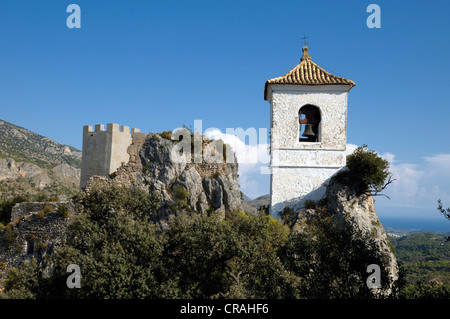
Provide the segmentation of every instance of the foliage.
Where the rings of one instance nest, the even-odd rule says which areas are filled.
[[[102,224],[107,216],[116,214],[116,212],[123,211],[132,213],[141,219],[149,219],[153,213],[159,206],[159,197],[153,194],[149,194],[142,190],[137,188],[129,188],[117,186],[110,186],[112,187],[99,188],[95,188],[88,194],[81,193],[73,197],[74,203],[81,213],[87,214],[89,218]]]
[[[367,145],[363,145],[362,147],[358,147],[351,155],[347,156],[348,180],[355,190],[358,195],[361,194],[374,192],[375,194],[381,191],[391,182],[389,170],[389,162],[378,155],[375,151],[367,149]],[[389,177],[387,184],[385,182],[388,177]]]
[[[39,210],[36,216],[38,219],[42,219],[45,215],[45,213],[43,209]]]
[[[42,279],[42,274],[39,270],[36,259],[32,259],[32,261],[23,265],[21,269],[13,268],[9,270],[8,277],[5,281],[5,288],[7,292],[6,297],[12,297],[18,299],[33,299],[37,297],[35,291],[43,288],[40,284],[40,279]]]
[[[438,203],[438,208],[437,208],[446,219],[450,220],[450,207],[444,208],[441,200],[439,198]]]
[[[11,214],[12,208],[15,204],[22,202],[27,201],[27,197],[23,195],[19,195],[8,199],[6,199],[0,202],[0,223],[6,224],[10,222],[11,218]]]
[[[16,231],[13,228],[12,224],[10,223],[8,223],[5,227],[5,231],[4,240],[5,238],[7,248],[10,249],[14,243],[18,235]]]
[[[59,215],[60,216],[66,218],[69,216],[69,211],[67,207],[64,203],[60,203],[60,205],[59,203],[57,207],[57,211]]]
[[[288,226],[268,215],[261,213],[229,212],[224,220],[214,213],[199,214],[181,209],[167,221],[167,228],[161,229],[153,219],[158,207],[158,198],[141,190],[114,186],[91,190],[89,194],[80,194],[74,199],[78,212],[70,221],[67,241],[57,248],[46,264],[29,263],[23,268],[11,271],[6,288],[6,295],[11,298],[246,298],[368,298],[375,297],[366,286],[367,264],[378,263],[383,270],[382,281],[385,285],[389,284],[379,251],[373,246],[373,242],[362,240],[353,228],[339,229],[325,210],[308,219],[304,233],[292,232]],[[66,287],[67,267],[71,264],[78,264],[81,270],[81,289],[70,289]],[[44,278],[42,268],[53,264],[53,276]]]
[[[300,294],[306,298],[374,298],[379,297],[366,286],[367,272],[367,265],[376,264],[381,267],[381,279],[382,289],[388,289],[392,282],[386,269],[386,265],[376,244],[373,239],[363,239],[359,231],[350,223],[339,226],[327,211],[319,209],[307,218],[304,230],[300,232],[291,233],[288,243],[283,249],[283,263],[298,276],[303,279],[299,288]]]
[[[406,299],[450,299],[450,285],[445,285],[439,284],[435,282],[425,283],[420,283],[415,284],[408,284],[403,287],[400,294],[400,297]]]
[[[448,271],[450,268],[450,242],[446,241],[444,237],[433,233],[419,233],[412,234],[395,239],[391,239],[396,249],[396,256],[399,264],[404,271],[405,281],[405,285],[400,292],[400,297],[410,299],[423,298],[440,297],[450,298],[450,275]]]
[[[437,208],[440,213],[448,220],[450,221],[450,207],[444,208],[441,200],[439,198],[438,202],[438,206]],[[447,242],[448,241],[450,241],[450,236],[446,237]]]
[[[165,139],[171,140],[172,135],[172,131],[164,131],[161,133],[161,137]]]
[[[161,246],[158,242],[156,233],[157,227],[148,220],[157,207],[158,200],[151,195],[137,189],[125,189],[121,187],[113,187],[102,189],[95,189],[90,194],[81,195],[76,198],[80,212],[74,218],[70,224],[67,242],[58,248],[56,252],[50,259],[50,263],[54,264],[54,275],[48,279],[36,275],[31,284],[24,280],[15,279],[26,278],[25,270],[34,274],[39,271],[40,267],[37,263],[33,269],[19,270],[13,276],[7,287],[7,296],[14,298],[24,296],[28,297],[43,298],[131,298],[156,297],[161,293],[160,288],[155,278],[158,268],[158,262],[161,251]],[[77,289],[71,290],[66,287],[67,274],[66,269],[69,264],[78,264],[82,270],[82,277],[83,289]],[[28,290],[24,289],[25,282]]]
[[[44,202],[57,201],[58,199],[56,196],[45,193],[37,193],[35,194],[22,194],[7,198],[0,201],[0,223],[6,224],[10,222],[11,218],[11,213],[13,206],[19,203],[26,202]],[[47,205],[43,208],[47,211],[43,213],[52,211],[51,206]]]
[[[236,212],[229,215],[225,221],[214,215],[200,215],[192,213],[185,213],[173,219],[167,232],[163,235],[165,246],[163,257],[163,262],[169,275],[168,281],[178,279],[170,285],[178,288],[171,297],[184,298],[204,298],[217,297],[240,298],[253,298],[264,297],[268,298],[295,297],[291,292],[294,288],[288,289],[292,283],[288,280],[289,276],[277,255],[278,249],[287,239],[288,229],[280,223],[267,215],[250,215]]]
[[[174,202],[169,204],[169,208],[170,207],[175,210],[189,210],[189,206],[187,201],[190,196],[189,192],[181,185],[177,184],[179,185],[175,185],[172,189],[172,197],[174,201]]]

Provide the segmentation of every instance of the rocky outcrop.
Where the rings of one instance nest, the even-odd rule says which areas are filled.
[[[158,219],[163,222],[171,215],[181,208],[185,208],[198,213],[214,212],[224,217],[229,211],[241,209],[241,198],[238,180],[238,166],[236,158],[233,153],[234,162],[228,163],[208,163],[204,161],[195,164],[191,158],[184,161],[177,161],[172,158],[173,149],[177,142],[164,137],[164,134],[157,134],[133,133],[132,138],[132,143],[128,149],[130,157],[129,163],[123,165],[109,177],[101,177],[97,176],[91,177],[87,184],[86,191],[105,184],[110,184],[139,187],[159,195],[161,199],[161,206],[158,212]],[[204,147],[212,141],[205,138],[203,142]]]
[[[327,208],[334,216],[338,222],[342,224],[350,222],[360,230],[363,237],[374,239],[378,247],[390,276],[394,281],[398,279],[398,267],[395,255],[394,249],[383,226],[380,221],[375,210],[375,201],[373,197],[369,195],[361,195],[357,196],[352,188],[341,183],[338,179],[332,178],[327,188],[326,197]]]

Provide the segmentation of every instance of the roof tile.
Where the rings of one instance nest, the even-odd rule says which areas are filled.
[[[312,61],[308,53],[308,49],[305,45],[303,48],[303,55],[299,64],[283,76],[268,80],[265,84],[265,99],[266,97],[267,86],[270,84],[278,84],[301,85],[350,85],[351,87],[355,86],[355,82],[341,77],[330,74]]]

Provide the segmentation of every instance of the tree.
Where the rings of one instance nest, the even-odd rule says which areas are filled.
[[[158,199],[144,191],[113,186],[102,189],[95,189],[88,194],[81,194],[74,200],[79,211],[69,225],[67,242],[61,245],[45,264],[39,265],[35,262],[12,272],[6,286],[7,296],[14,298],[25,296],[32,298],[133,298],[158,297],[161,293],[157,278],[160,265],[159,261],[161,256],[162,248],[158,240],[157,227],[149,221],[157,207]],[[66,271],[69,264],[77,264],[81,270],[81,281],[82,289],[69,289],[66,284],[66,280],[69,275]],[[50,265],[54,273],[48,279],[43,275],[43,269]],[[25,280],[29,273],[33,274],[33,281]]]
[[[198,214],[180,209],[168,222],[168,228],[163,231],[152,218],[157,206],[157,199],[142,191],[117,187],[92,190],[89,194],[79,195],[74,202],[79,212],[70,222],[67,241],[57,249],[46,264],[31,263],[12,272],[6,291],[8,297],[47,298],[222,298],[266,298],[299,297],[296,289],[297,277],[285,270],[277,252],[288,238],[289,229],[273,218],[264,214],[250,215],[243,212],[230,213],[225,220],[214,214]],[[66,271],[69,264],[77,264],[81,270],[81,289],[69,289],[65,282],[69,275]],[[48,279],[43,275],[43,269],[50,265],[54,272]],[[31,273],[33,280],[28,280]]]
[[[231,212],[224,221],[213,214],[209,216],[192,213],[183,213],[171,220],[167,232],[163,233],[164,241],[163,263],[169,280],[176,281],[171,287],[177,286],[176,293],[176,298],[268,298],[297,297],[295,287],[295,279],[286,271],[277,254],[279,249],[287,239],[289,230],[278,221],[264,214],[254,215],[249,215],[243,212]]]
[[[439,198],[438,200],[438,210],[446,219],[450,221],[450,207],[444,208],[441,200]],[[449,235],[446,239],[446,241],[450,241],[450,237]]]
[[[317,208],[310,218],[303,232],[295,232],[278,220],[264,213],[250,214],[241,211],[231,212],[224,219],[213,213],[198,214],[179,207],[177,214],[170,217],[165,228],[161,230],[155,217],[159,201],[157,197],[140,190],[114,186],[91,190],[89,194],[80,194],[73,200],[78,212],[70,221],[67,239],[46,262],[40,264],[34,261],[16,270],[11,271],[6,286],[6,296],[13,298],[114,298],[118,299],[141,298],[367,298],[377,297],[366,287],[367,265],[378,264],[382,268],[381,280],[384,288],[389,284],[389,280],[379,251],[374,242],[365,240],[349,224],[342,230],[326,210]],[[67,267],[71,264],[77,264],[81,270],[81,289],[67,287]],[[44,276],[45,270],[51,270],[51,276]]]
[[[378,155],[375,151],[367,149],[367,144],[357,148],[351,155],[347,156],[346,168],[347,167],[346,175],[340,177],[346,179],[347,183],[353,187],[357,195],[365,194],[372,195],[383,195],[379,193],[385,189],[388,185],[394,181],[389,171],[389,162]]]
[[[366,282],[368,276],[367,266],[371,264],[379,264],[381,271],[381,290],[387,291],[393,283],[389,276],[383,257],[374,239],[363,238],[357,228],[348,222],[343,225],[339,225],[330,213],[323,208],[318,208],[305,219],[305,226],[301,232],[291,232],[288,243],[283,247],[281,255],[286,268],[302,279],[299,289],[302,296],[309,299],[322,298],[377,298],[381,296],[368,288]],[[394,292],[390,297],[396,296]]]

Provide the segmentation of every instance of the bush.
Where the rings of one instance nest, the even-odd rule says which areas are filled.
[[[36,216],[38,219],[42,219],[44,217],[45,213],[43,209],[39,210],[39,211]]]
[[[14,231],[12,226],[10,223],[5,226],[5,228],[6,232],[4,238],[6,240],[7,248],[10,249],[15,241],[18,235],[17,232]]]
[[[175,203],[172,208],[177,208],[177,206],[180,208],[189,208],[188,203],[187,205],[187,200],[190,196],[189,192],[181,185],[177,185],[173,187],[172,196]]]
[[[44,205],[43,209],[44,213],[52,212],[53,210],[53,209],[50,205],[46,204],[47,205]]]
[[[362,147],[358,147],[352,154],[347,157],[347,164],[349,181],[355,189],[358,194],[373,192],[377,193],[384,189],[387,184],[385,184],[386,179],[390,177],[389,166],[389,162],[378,155],[375,151],[367,149],[367,145],[363,145]]]
[[[161,137],[163,137],[165,139],[171,140],[172,132],[173,131],[164,131],[161,133]]]
[[[0,203],[0,222],[6,224],[4,223],[9,223],[11,218],[11,214],[12,208],[15,204],[27,201],[27,197],[23,195],[19,195],[12,198],[6,199],[1,202]]]
[[[69,212],[67,206],[64,204],[58,204],[57,211],[60,216],[65,218],[69,217]]]

